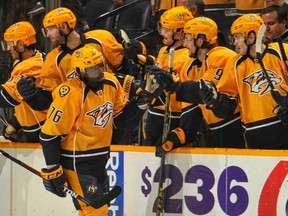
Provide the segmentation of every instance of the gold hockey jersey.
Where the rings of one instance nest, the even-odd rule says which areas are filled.
[[[124,56],[124,49],[121,44],[119,44],[113,35],[109,32],[105,30],[94,30],[88,32],[81,36],[81,45],[73,50],[68,49],[67,47],[63,48],[61,45],[51,51],[47,55],[45,63],[43,65],[43,71],[41,75],[41,81],[40,86],[44,89],[49,91],[53,91],[57,86],[66,81],[77,76],[72,68],[71,63],[71,55],[76,49],[85,44],[90,44],[102,52],[105,58],[105,70],[109,72],[115,71],[121,64]]]
[[[245,11],[249,12],[250,11],[254,11],[264,9],[265,5],[264,7],[264,0],[236,0],[235,3],[236,9],[239,11]]]
[[[250,57],[237,55],[228,62],[221,79],[217,86],[218,91],[232,97],[238,98],[241,108],[241,118],[244,125],[253,124],[253,126],[262,125],[263,123],[268,124],[267,119],[279,122],[274,114],[273,110],[277,105],[272,96],[266,79],[258,61]],[[270,44],[268,49],[265,50],[263,54],[263,62],[273,84],[276,89],[283,93],[280,87],[282,85],[287,85],[287,84],[283,77],[283,73],[288,73],[283,71],[281,55],[280,54],[278,44]],[[286,44],[284,44],[285,49],[287,50]]]
[[[180,73],[181,69],[187,60],[189,60],[189,54],[188,49],[181,47],[182,48],[175,49],[174,54],[173,67],[173,71],[178,73],[180,77]],[[167,46],[163,46],[159,51],[156,62],[156,66],[157,66],[166,70],[169,71],[168,63],[169,61],[169,51]],[[177,101],[176,98],[176,93],[174,93],[170,95],[170,99],[171,103],[170,110],[172,112],[181,112],[181,102]],[[157,106],[154,106],[154,108],[164,111],[165,109],[164,105],[159,105],[156,101]]]
[[[19,105],[14,106],[12,101],[9,102],[15,107],[15,115],[21,126],[28,127],[37,125],[40,127],[39,123],[45,121],[46,117],[47,110],[40,111],[32,109],[27,103],[23,101],[23,99],[17,90],[17,84],[20,79],[25,76],[26,77],[31,76],[37,79],[35,81],[37,88],[39,84],[42,65],[46,55],[37,51],[34,56],[22,61],[15,61],[11,74],[11,78],[5,83],[1,85],[7,92],[11,98],[19,103]],[[10,100],[6,97],[7,102]]]
[[[104,71],[105,78],[103,82],[103,87],[95,93],[91,90],[87,90],[84,83],[78,78],[72,79],[58,86],[53,92],[53,101],[48,112],[46,121],[42,128],[42,133],[52,136],[68,135],[62,140],[61,147],[62,150],[72,154],[73,151],[80,152],[99,149],[105,149],[110,146],[113,128],[113,117],[124,108],[128,101],[120,84],[115,76]]]
[[[220,79],[222,79],[223,71],[224,68],[229,60],[229,59],[233,58],[236,54],[235,52],[227,48],[219,46],[217,46],[208,52],[207,55],[206,59],[204,60],[200,70],[200,75],[199,79],[201,78],[205,80],[212,81],[216,86]],[[223,120],[215,116],[211,110],[205,108],[206,105],[201,104],[199,106],[201,109],[205,120],[209,125],[214,124]],[[236,110],[236,112],[239,111],[240,110]]]

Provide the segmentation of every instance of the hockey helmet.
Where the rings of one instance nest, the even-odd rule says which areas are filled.
[[[45,28],[53,26],[56,26],[57,28],[61,28],[62,24],[66,22],[71,29],[74,29],[76,25],[76,17],[73,12],[69,9],[64,7],[60,7],[53,10],[46,14],[43,20],[43,25]]]
[[[29,22],[25,21],[22,21],[15,23],[12,25],[5,31],[4,36],[4,40],[7,42],[14,42],[14,43],[20,40],[22,40],[26,46],[37,43],[36,42],[36,32],[33,26]]]
[[[81,48],[80,48],[73,52],[71,59],[72,67],[78,72],[85,73],[85,69],[88,68],[104,63],[104,58],[101,52],[99,51],[94,47],[92,45],[86,44],[86,45]]]
[[[246,38],[250,32],[254,31],[256,35],[257,36],[260,26],[264,23],[261,17],[257,14],[245,14],[235,20],[232,24],[231,29],[231,35],[238,34],[236,33],[241,33],[244,38]]]
[[[210,42],[208,43],[212,44],[216,43],[217,39],[218,31],[218,27],[216,23],[211,19],[207,17],[197,17],[187,22],[184,27],[184,33],[188,33],[192,35],[193,38],[197,39],[199,35],[205,35],[207,42]]]
[[[161,15],[160,20],[160,26],[168,29],[172,29],[174,30],[183,28],[186,22],[192,19],[193,17],[192,13],[185,7],[183,6],[176,6],[178,7],[174,7],[166,11]]]

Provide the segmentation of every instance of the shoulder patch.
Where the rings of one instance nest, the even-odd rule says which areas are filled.
[[[64,85],[59,89],[59,93],[60,97],[64,97],[67,93],[68,95],[69,90],[70,92],[70,87],[66,85]]]

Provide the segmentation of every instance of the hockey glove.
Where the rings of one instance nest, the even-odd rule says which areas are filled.
[[[11,141],[12,142],[16,142],[17,140],[15,138],[15,134],[17,130],[10,124],[8,124],[8,125],[4,127],[3,132],[3,137],[6,139]]]
[[[145,45],[141,42],[133,39],[131,39],[129,43],[123,42],[124,52],[126,57],[129,59],[133,60],[135,62],[137,59],[137,55],[140,54],[146,54],[146,49]]]
[[[18,83],[17,84],[17,89],[19,93],[22,97],[24,101],[30,101],[37,93],[37,89],[35,83],[34,84],[35,79],[32,77],[26,77],[28,78],[24,78],[20,79]]]
[[[15,115],[13,115],[8,121],[1,116],[1,121],[2,121],[4,125],[3,130],[3,136],[4,138],[9,140],[13,142],[26,142],[27,140],[22,128],[17,119]]]
[[[279,91],[274,89],[271,92],[271,94],[275,102],[282,107],[285,107],[283,108],[288,109],[288,96],[284,96],[280,95]]]
[[[278,119],[280,119],[284,126],[288,126],[288,109],[280,106],[278,106],[274,108],[273,112],[277,115]]]
[[[63,187],[66,183],[67,185],[67,179],[64,173],[61,165],[58,165],[50,169],[43,168],[41,174],[42,174],[43,182],[45,189],[56,195],[60,197],[66,197],[66,193],[63,191]]]
[[[161,146],[157,146],[156,148],[156,152],[155,153],[156,157],[161,157],[168,152],[181,146],[185,144],[186,140],[185,132],[180,128],[179,127],[175,129],[168,133],[167,139]]]
[[[154,56],[150,55],[141,54],[137,54],[137,63],[143,66],[146,65],[154,65],[156,62],[156,58]]]
[[[199,94],[202,100],[206,105],[206,108],[211,109],[215,108],[219,103],[219,95],[217,91],[214,83],[209,81],[205,81],[202,79],[201,78],[199,82],[200,88]]]
[[[181,84],[179,74],[175,72],[170,73],[165,70],[155,66],[146,66],[146,69],[147,73],[154,74],[156,79],[159,84],[163,85],[165,90],[171,93],[173,93],[177,91],[181,88]]]
[[[155,75],[150,74],[146,74],[146,80],[142,81],[139,88],[138,88],[136,92],[137,96],[137,104],[140,109],[146,109],[150,103],[153,104],[156,98],[162,94],[164,89],[162,85],[158,83],[156,77],[155,79]]]

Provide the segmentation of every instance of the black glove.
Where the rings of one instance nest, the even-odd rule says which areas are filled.
[[[288,96],[284,96],[280,95],[279,91],[275,89],[274,88],[271,92],[271,94],[275,102],[282,107],[285,107],[283,108],[288,109]]]
[[[177,148],[185,144],[186,142],[186,138],[184,130],[181,128],[179,127],[175,129],[168,133],[167,138],[167,140],[161,145],[160,146],[156,146],[156,150],[155,155],[157,157],[161,157],[172,150]]]
[[[35,79],[32,77],[26,77],[28,78],[24,78],[20,79],[18,83],[17,84],[17,89],[19,93],[22,97],[24,101],[28,101],[32,99],[37,93],[37,89],[35,83],[34,84]]]
[[[175,72],[170,73],[165,70],[155,66],[148,66],[150,65],[146,66],[146,71],[151,74],[156,75],[155,78],[159,84],[163,85],[165,90],[171,93],[173,93],[177,91],[181,88],[181,84],[180,80],[179,75]]]
[[[146,48],[144,44],[139,41],[132,39],[131,39],[129,43],[123,42],[125,44],[123,44],[125,56],[134,61],[138,60],[137,59],[137,54],[145,54],[146,52]]]
[[[274,108],[273,112],[276,113],[277,117],[280,119],[284,126],[288,126],[288,109],[284,107],[280,106],[276,106],[278,107]]]
[[[216,107],[219,103],[219,99],[220,97],[213,82],[207,81],[202,80],[204,79],[200,79],[200,89],[199,94],[202,100],[206,105],[207,108],[210,109]]]
[[[63,191],[63,187],[66,183],[67,185],[67,179],[64,173],[61,165],[58,165],[50,169],[43,168],[41,174],[42,174],[43,182],[45,189],[56,195],[60,197],[66,197],[66,193]]]

